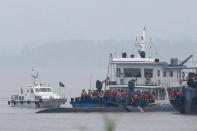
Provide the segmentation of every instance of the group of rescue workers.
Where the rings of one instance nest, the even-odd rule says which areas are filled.
[[[129,91],[125,89],[118,89],[114,90],[110,89],[105,91],[99,90],[91,90],[89,89],[87,93],[85,90],[84,88],[81,93],[80,103],[81,102],[87,103],[92,102],[97,103],[95,102],[104,103],[110,103],[110,102],[122,104],[138,106],[136,105],[148,105],[150,103],[154,103],[156,98],[154,94],[154,93],[146,91],[142,92],[138,91],[131,94],[129,94]]]
[[[170,95],[171,99],[177,99],[175,98],[179,97],[183,96],[183,92],[179,89],[175,89],[173,87],[170,91]]]

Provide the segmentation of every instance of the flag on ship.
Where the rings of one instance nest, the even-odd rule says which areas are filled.
[[[59,86],[61,87],[65,87],[65,85],[61,82],[59,82]]]

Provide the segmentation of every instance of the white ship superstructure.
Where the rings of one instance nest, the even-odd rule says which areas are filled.
[[[186,81],[187,77],[187,73],[189,70],[193,70],[197,68],[195,67],[191,67],[184,65],[193,55],[191,55],[182,62],[178,64],[178,60],[177,58],[173,58],[172,57],[170,65],[166,62],[161,62],[159,58],[156,58],[146,57],[145,48],[145,36],[146,30],[144,29],[141,36],[139,41],[137,41],[137,46],[138,58],[133,55],[132,55],[128,57],[126,53],[122,53],[122,57],[118,58],[119,57],[113,57],[111,53],[110,58],[107,78],[105,81],[106,89],[127,89],[128,87],[128,82],[132,80],[135,81],[135,90],[146,91],[152,92],[156,95],[157,101],[159,101],[164,104],[169,102],[168,96],[169,92],[168,94],[170,88],[178,87],[182,87],[187,84]]]

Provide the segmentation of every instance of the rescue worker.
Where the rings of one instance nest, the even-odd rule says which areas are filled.
[[[138,95],[136,94],[132,96],[131,101],[134,106],[138,105],[137,104]]]
[[[151,94],[151,103],[154,103],[156,99],[156,97],[152,92]]]
[[[84,103],[85,100],[86,92],[84,88],[81,93],[81,99]]]
[[[88,95],[91,96],[92,96],[92,90],[90,88],[88,91]]]
[[[175,97],[175,93],[173,87],[170,91],[170,95],[173,99]]]
[[[175,94],[176,99],[177,99],[181,98],[182,94],[183,93],[179,90],[177,90]]]
[[[148,97],[147,93],[144,93],[143,96],[143,100],[144,100],[143,104],[146,105],[148,104]]]

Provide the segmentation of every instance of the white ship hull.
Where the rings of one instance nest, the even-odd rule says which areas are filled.
[[[12,107],[24,107],[39,108],[54,108],[61,107],[59,106],[63,104],[68,100],[64,99],[44,99],[41,101],[13,101],[13,100],[8,102],[8,104]]]

